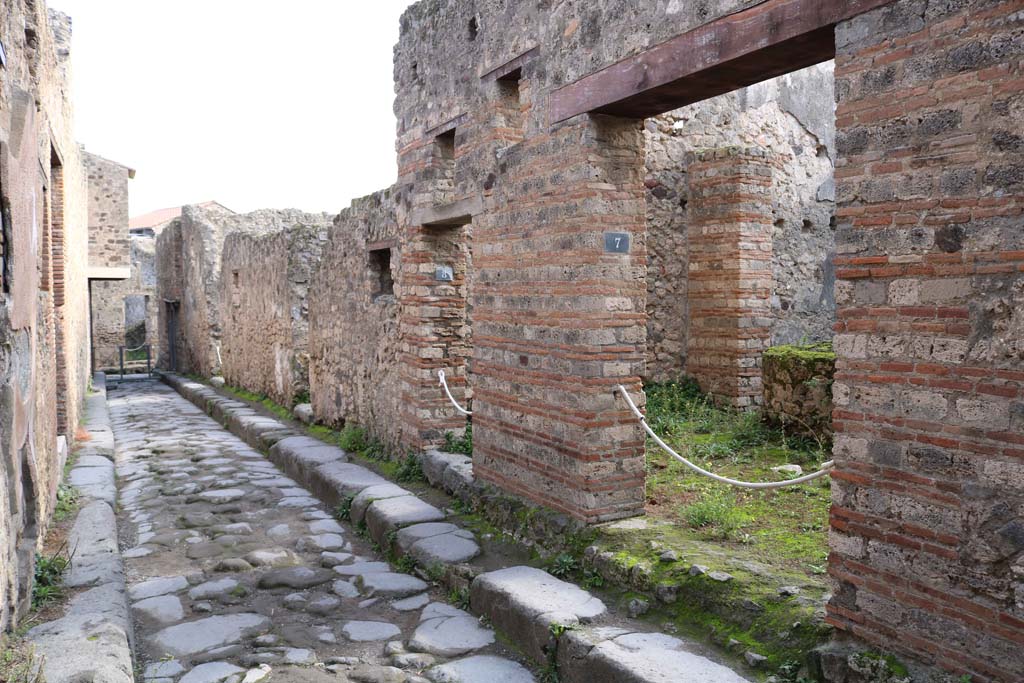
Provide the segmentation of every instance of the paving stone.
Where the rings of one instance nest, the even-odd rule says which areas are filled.
[[[343,564],[349,561],[353,558],[353,555],[349,553],[343,553],[326,551],[321,553],[321,566],[328,568],[332,568],[338,565]]]
[[[350,508],[350,519],[353,524],[358,525],[363,521],[367,509],[374,501],[412,495],[409,491],[395,484],[387,483],[366,487],[353,498]]]
[[[364,665],[359,666],[347,673],[349,679],[358,683],[406,683],[408,678],[405,672],[395,667]]]
[[[344,580],[335,580],[332,585],[332,591],[337,595],[344,598],[354,598],[359,596],[359,590],[352,582]]]
[[[331,462],[316,468],[316,476],[324,490],[333,492],[335,497],[339,500],[351,495],[355,495],[368,486],[390,483],[386,479],[364,467],[350,463],[342,462]]]
[[[344,529],[337,521],[330,519],[313,520],[309,525],[310,534],[321,534],[325,533],[330,534],[344,534]]]
[[[224,615],[215,615],[165,628],[152,636],[153,642],[170,654],[177,656],[190,656],[208,650],[237,642],[254,633],[266,629],[270,624],[269,620],[261,615],[250,613],[239,613]]]
[[[599,635],[595,638],[586,632],[569,632],[560,642],[558,656],[559,670],[566,672],[565,683],[587,683],[592,680],[613,680],[628,683],[674,683],[678,681],[692,681],[700,683],[747,683],[746,679],[728,668],[694,652],[680,639],[661,633],[609,633],[612,637],[604,639]]]
[[[225,547],[218,543],[208,542],[198,542],[189,546],[186,552],[186,556],[191,559],[207,559],[217,557],[224,553]]]
[[[229,578],[224,578],[206,582],[196,586],[189,590],[188,594],[191,599],[196,600],[200,600],[216,598],[225,594],[229,593],[239,587],[239,581]]]
[[[239,677],[246,670],[226,662],[210,662],[197,666],[184,675],[178,683],[219,683],[233,677]]]
[[[389,663],[396,668],[421,670],[429,667],[436,663],[436,658],[432,655],[425,653],[398,653],[389,656]]]
[[[143,672],[143,678],[147,679],[156,678],[168,678],[175,677],[186,670],[177,659],[171,659],[165,660],[147,665]]]
[[[128,589],[129,598],[133,601],[179,591],[185,589],[190,585],[184,576],[174,576],[172,577],[160,577],[147,580],[133,586]]]
[[[338,598],[327,595],[309,601],[306,608],[309,613],[316,614],[326,615],[335,611],[340,606],[341,602]]]
[[[247,493],[244,489],[234,488],[227,488],[225,489],[218,489],[206,491],[198,494],[198,497],[209,502],[220,503],[227,503],[238,500],[244,497]]]
[[[538,661],[544,661],[546,645],[550,637],[549,628],[552,623],[567,624],[586,623],[604,614],[607,610],[601,600],[575,585],[558,579],[539,569],[522,566],[516,566],[479,575],[472,583],[470,590],[473,609],[491,619],[495,626],[515,642],[529,656]]]
[[[491,683],[536,683],[533,675],[523,666],[510,660],[490,655],[476,655],[431,668],[425,674],[426,678],[434,683],[468,683],[472,682]]]
[[[390,531],[413,524],[440,521],[444,519],[444,513],[433,506],[413,496],[400,497],[374,501],[368,508],[365,519],[370,534],[373,539],[382,544],[385,538]]]
[[[492,644],[495,639],[494,632],[481,626],[476,618],[462,611],[455,615],[443,615],[423,620],[417,628],[409,643],[410,650],[428,653],[444,657],[452,657],[464,654]]]
[[[302,648],[285,648],[283,655],[283,659],[284,663],[298,665],[311,665],[317,663],[317,657],[315,652],[311,650]]]
[[[416,524],[403,528],[397,532],[396,541],[398,546],[402,551],[406,551],[416,542],[423,539],[435,536],[463,531],[461,528],[454,524],[446,522],[427,522],[429,523]],[[472,534],[468,532],[470,538],[472,538]]]
[[[250,552],[245,555],[244,559],[253,566],[260,567],[266,566],[275,567],[284,567],[294,565],[299,562],[298,558],[291,552],[283,549],[263,549]]]
[[[455,534],[446,534],[422,539],[413,544],[408,552],[422,567],[430,567],[438,564],[449,565],[467,562],[481,553],[480,548],[475,541]]]
[[[351,641],[356,642],[377,641],[390,639],[400,634],[401,630],[395,625],[387,622],[371,621],[348,621],[342,627],[342,633]]]
[[[253,566],[248,562],[241,558],[229,558],[222,560],[214,567],[214,571],[221,572],[244,572],[252,570]]]
[[[333,567],[333,571],[337,574],[343,576],[358,576],[372,573],[385,572],[390,572],[391,568],[389,564],[385,562],[367,561],[361,561],[346,565],[340,565]]]
[[[318,499],[308,496],[303,496],[299,497],[292,497],[282,498],[278,503],[278,507],[289,508],[301,508],[310,507],[318,505],[320,501]]]
[[[392,607],[399,611],[413,611],[421,608],[428,604],[430,597],[428,593],[423,593],[414,596],[393,602]]]
[[[299,552],[314,552],[338,550],[344,548],[346,541],[341,535],[334,533],[324,533],[322,534],[301,537],[297,543],[296,550]]]
[[[328,570],[320,568],[311,568],[303,566],[272,570],[260,577],[259,584],[260,588],[267,588],[286,587],[298,589],[310,588],[327,582],[335,578],[335,574]]]
[[[368,596],[403,598],[429,589],[428,584],[421,580],[408,574],[389,572],[376,572],[372,573],[359,575],[356,580],[357,586],[361,587],[364,593]]]
[[[180,621],[184,618],[184,610],[180,599],[173,595],[162,595],[140,600],[132,605],[132,609],[150,619],[160,623],[174,623]]]

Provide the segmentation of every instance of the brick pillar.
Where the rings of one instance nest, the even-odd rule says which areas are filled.
[[[715,397],[719,402],[741,408],[749,408],[762,402],[761,355],[770,343],[772,272],[772,182],[776,162],[763,150],[731,147],[704,151],[692,155],[687,171],[690,190],[688,238],[689,268],[689,328],[686,372],[698,380],[702,389]]]
[[[646,271],[643,147],[640,122],[600,117],[580,117],[543,135],[529,138],[504,159],[505,171],[495,184],[491,211],[474,224],[474,470],[478,479],[590,523],[642,513],[644,502],[644,441],[639,426],[612,390],[619,382],[639,392],[646,345],[645,307]],[[617,241],[623,251],[617,254],[606,249],[606,235]]]
[[[1021,137],[1023,4],[1019,0],[930,3],[902,0],[838,25],[836,33],[837,152],[837,371],[833,389],[835,438],[829,569],[835,587],[827,618],[837,628],[882,649],[969,677],[974,683],[1024,680],[1024,277],[1024,144]]]
[[[453,394],[465,405],[466,364],[471,351],[470,329],[467,320],[468,281],[467,277],[470,225],[457,226],[413,226],[408,229],[402,255],[399,291],[400,301],[400,329],[402,338],[400,375],[403,383],[403,446],[419,449],[438,444],[446,431],[461,432],[467,419],[455,410],[439,385],[438,370],[444,369]],[[452,267],[453,277],[451,281],[437,280],[437,268],[445,266]]]
[[[58,434],[69,435],[73,428],[68,422],[69,409],[67,404],[69,383],[67,364],[68,354],[64,314],[66,275],[65,270],[67,258],[65,252],[65,199],[63,166],[52,163],[50,176],[51,216],[51,254],[50,265],[52,272],[56,360],[56,410]]]

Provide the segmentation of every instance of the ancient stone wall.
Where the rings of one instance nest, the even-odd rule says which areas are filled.
[[[826,333],[830,315],[825,288],[831,235],[829,199],[815,196],[830,168],[828,90],[819,91],[825,108],[801,119],[799,88],[790,82],[695,110],[651,123],[644,138],[632,139],[632,123],[597,120],[551,125],[547,100],[557,88],[698,25],[760,3],[740,2],[564,3],[542,10],[525,2],[430,0],[414,4],[403,16],[396,65],[400,201],[397,214],[403,232],[402,337],[412,340],[403,366],[405,443],[416,447],[433,443],[463,420],[437,389],[436,371],[446,368],[458,399],[474,398],[475,465],[483,478],[585,519],[604,519],[636,513],[642,505],[642,472],[634,464],[644,442],[611,390],[620,382],[636,387],[639,377],[668,378],[683,369],[687,341],[685,209],[685,168],[677,151],[709,132],[715,146],[769,138],[792,169],[794,188],[780,173],[779,232],[808,231],[820,242],[805,251],[783,234],[777,267],[779,320],[779,338]],[[465,282],[446,288],[431,281],[430,272],[457,259],[436,237],[457,226],[463,233],[446,233],[472,251],[472,267]],[[451,312],[461,308],[472,321],[472,358],[463,361],[463,338],[451,333]],[[740,132],[727,136],[714,128],[747,114]],[[635,165],[644,147],[658,150],[638,178]],[[805,158],[816,160],[809,176],[795,179]],[[604,249],[608,239],[627,247],[616,253]],[[653,199],[644,221],[643,195]],[[808,130],[809,120],[823,121],[822,129]],[[807,81],[827,83],[827,71]],[[763,107],[774,120],[759,123]],[[794,281],[795,271],[812,275]],[[810,305],[815,293],[824,306]]]
[[[157,300],[157,330],[158,344],[156,364],[158,368],[173,371],[182,371],[180,359],[184,351],[184,342],[179,320],[182,294],[184,288],[182,262],[183,257],[181,237],[182,222],[179,217],[169,222],[163,230],[157,235],[155,243],[156,256],[155,261]]]
[[[222,365],[221,285],[222,258],[225,240],[231,233],[266,234],[299,225],[320,225],[329,220],[327,214],[308,214],[295,210],[260,210],[245,214],[236,214],[216,204],[183,206],[181,218],[162,232],[157,244],[158,297],[164,301],[178,301],[175,326],[178,332],[177,370],[208,377],[220,374]],[[168,329],[165,322],[161,322],[161,337],[165,336]],[[161,314],[166,318],[168,307],[165,303]],[[161,363],[168,363],[170,359],[161,355]]]
[[[771,187],[773,281],[771,292],[771,334],[774,345],[831,339],[834,314],[832,254],[834,250],[834,193],[833,184],[834,126],[832,63],[826,63],[779,77],[645,121],[648,253],[648,352],[646,378],[656,381],[676,380],[684,373],[689,325],[687,230],[690,201],[686,160],[688,152],[732,146],[756,146],[772,153],[782,162]]]
[[[402,426],[397,421],[401,406],[399,314],[397,299],[400,294],[396,281],[405,264],[399,249],[394,190],[390,189],[356,200],[336,217],[323,250],[322,258],[309,290],[309,373],[310,395],[316,419],[336,426],[345,423],[363,426],[370,434],[398,452]]]
[[[311,215],[308,220],[277,232],[261,235],[238,232],[228,235],[224,244],[220,297],[222,374],[229,384],[271,397],[278,404],[286,406],[306,402],[309,391],[309,322],[308,295],[312,276],[320,262],[320,255],[327,237],[329,221],[325,215]],[[340,290],[333,288],[326,294],[333,297],[340,297]]]
[[[132,235],[129,241],[130,251],[130,277],[126,280],[96,280],[91,283],[92,315],[92,351],[95,368],[99,370],[117,369],[120,365],[119,346],[134,347],[149,343],[154,363],[156,358],[159,337],[158,312],[160,305],[157,294],[156,260],[155,255],[156,239],[150,236]],[[130,334],[141,326],[142,331]]]
[[[91,153],[85,153],[84,157],[88,177],[89,263],[90,267],[109,268],[129,266],[128,183],[129,176],[135,174],[128,167]]]
[[[807,345],[784,345],[771,347],[763,355],[764,416],[770,423],[783,427],[788,433],[804,435],[817,440],[821,444],[827,444],[832,434],[832,385],[835,372],[835,356],[830,343],[823,343]]]
[[[991,0],[928,3],[900,0],[841,24],[836,28],[837,157],[837,370],[834,388],[836,433],[830,567],[835,586],[828,619],[843,632],[978,681],[1024,680],[1024,590],[1024,229],[1024,77],[1024,15],[1020,2]]]
[[[88,369],[88,332],[86,271],[88,246],[85,177],[79,148],[72,136],[72,112],[69,100],[70,19],[64,15],[48,11],[44,3],[13,0],[0,6],[0,43],[4,45],[6,65],[0,69],[0,203],[3,208],[0,285],[0,632],[14,626],[29,606],[35,554],[50,518],[68,444],[79,422]]]

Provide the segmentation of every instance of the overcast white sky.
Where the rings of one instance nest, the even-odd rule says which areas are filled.
[[[267,207],[337,212],[353,199],[389,185],[395,180],[392,56],[401,13],[412,0],[286,0],[49,0],[48,5],[73,16],[72,64],[77,137],[90,151],[137,169],[137,177],[129,183],[131,216],[179,204],[216,200],[237,212]]]

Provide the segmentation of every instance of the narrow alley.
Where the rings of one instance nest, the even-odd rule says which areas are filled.
[[[492,631],[479,625],[474,617],[451,606],[423,580],[393,570],[350,525],[338,523],[317,499],[266,459],[162,383],[149,381],[124,384],[110,392],[109,404],[115,438],[119,493],[118,524],[124,553],[135,634],[136,663],[145,681],[160,683],[177,678],[182,683],[259,680],[273,671],[275,680],[338,680],[341,673],[355,681],[410,682],[427,680],[402,670],[418,671],[433,666],[438,658],[430,650],[452,657],[472,653],[502,656]],[[529,671],[504,658],[476,657],[464,665],[483,667],[499,681],[533,681]],[[446,680],[460,669],[434,668],[433,680]],[[406,652],[403,642],[418,641],[420,653]]]

